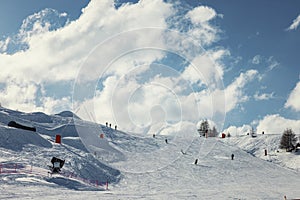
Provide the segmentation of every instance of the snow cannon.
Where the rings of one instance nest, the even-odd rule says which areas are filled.
[[[60,173],[62,167],[64,166],[65,160],[60,159],[55,157],[54,156],[51,160],[52,166],[49,166],[49,167],[51,171],[51,173]]]

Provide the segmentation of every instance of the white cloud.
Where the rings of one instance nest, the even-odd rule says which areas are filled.
[[[199,6],[188,12],[186,16],[190,18],[193,24],[200,24],[208,21],[216,17],[217,15],[214,9],[211,8],[206,6]]]
[[[37,92],[43,92],[42,86],[34,83],[27,83],[21,84],[13,82],[7,82],[6,87],[0,90],[1,97],[0,95],[0,101],[2,106],[19,110],[26,112],[41,111],[50,114],[59,112],[63,110],[71,110],[71,99],[67,97],[64,97],[60,99],[56,99],[52,97],[38,96]]]
[[[213,19],[218,16],[222,17],[221,15],[217,15],[217,14],[214,9],[211,8],[206,6],[200,6],[193,9],[188,12],[183,16],[179,16],[172,21],[172,26],[176,25],[176,29],[184,33],[186,33],[191,37],[192,37],[194,41],[193,41],[195,45],[199,46],[199,44],[202,45],[206,46],[211,44],[216,41],[219,37],[218,38],[218,33],[221,31],[211,23],[209,22]],[[186,37],[185,39],[184,36],[181,40],[183,41],[179,44],[181,44],[180,48],[185,48]],[[199,52],[199,48],[197,49],[190,49],[190,51],[194,51]],[[175,43],[173,46],[178,44]],[[189,40],[188,42],[193,42]]]
[[[193,91],[192,81],[183,76],[186,72],[180,73],[174,73],[169,71],[162,66],[158,71],[157,67],[146,67],[142,70],[134,70],[124,76],[120,77],[116,74],[108,76],[103,82],[103,86],[102,90],[97,92],[95,98],[85,101],[85,107],[90,108],[94,107],[96,120],[102,122],[108,121],[113,123],[117,123],[119,127],[130,132],[151,132],[156,131],[174,126],[180,122],[191,122],[195,124],[201,119],[205,119],[219,120],[220,116],[225,117],[226,113],[231,111],[239,104],[247,100],[247,98],[243,92],[245,85],[254,79],[258,71],[252,70],[243,73],[224,89],[214,88],[209,88],[203,89],[199,92]],[[82,116],[86,116],[90,121],[93,114],[87,114],[85,109],[81,109],[81,112],[76,113]],[[142,82],[138,79],[146,73],[155,75],[147,77],[144,76]],[[159,110],[158,114],[164,117],[159,118],[152,109]],[[215,121],[217,128],[220,129],[221,121]],[[161,72],[156,75],[155,71]],[[167,73],[162,72],[167,71]]]
[[[62,17],[67,17],[68,15],[65,11],[64,13],[60,13],[59,16]]]
[[[184,122],[182,123],[178,123],[174,125],[170,126],[167,127],[161,130],[160,134],[163,135],[176,135],[179,137],[191,138],[191,139],[197,136],[197,129],[194,123],[188,122]]]
[[[260,74],[258,78],[260,82],[261,81],[264,80],[269,72],[279,67],[280,65],[280,63],[279,62],[275,60],[273,56],[271,56],[268,58],[263,58],[261,55],[259,59],[259,64],[267,66],[266,67],[266,68],[264,72]],[[252,60],[252,61],[256,62],[254,60],[256,59]]]
[[[171,6],[159,0],[151,1],[142,1],[137,4],[127,5],[116,10],[112,2],[108,0],[99,0],[97,1],[91,1],[77,21],[71,22],[64,27],[53,30],[49,30],[50,23],[44,23],[43,19],[47,16],[47,9],[28,17],[24,22],[20,31],[20,39],[28,45],[28,48],[10,55],[4,52],[0,54],[0,65],[1,69],[0,78],[0,82],[6,85],[8,81],[18,84],[25,84],[34,83],[35,85],[54,84],[60,87],[59,83],[62,81],[71,81],[75,79],[81,64],[88,54],[91,49],[109,37],[125,31],[143,27],[155,27],[166,28],[165,19],[171,14]],[[146,43],[151,44],[161,42],[161,35],[146,35],[132,34],[130,38],[122,44],[117,41],[108,48],[105,53],[114,52],[113,55],[118,54],[118,46],[126,45],[133,46],[139,46],[139,43],[143,43],[142,39],[147,38]],[[16,101],[14,96],[4,93],[5,99],[9,102],[15,102],[15,104],[9,104],[11,107],[20,108],[22,104]],[[8,38],[4,41],[0,41],[1,51],[6,51],[10,38]],[[161,54],[154,54],[146,59],[151,62],[161,56]],[[32,105],[37,104],[32,98]],[[66,17],[65,12],[59,16]],[[24,97],[23,102],[29,101]],[[94,68],[92,74],[96,73]],[[28,107],[34,108],[33,105]],[[23,96],[19,96],[20,100]]]
[[[0,52],[4,52],[7,51],[8,45],[10,43],[11,39],[9,37],[4,40],[6,41],[0,41]]]
[[[35,84],[31,83],[32,84],[17,84],[13,82],[8,82],[6,86],[3,90],[0,91],[1,94],[0,99],[2,105],[4,106],[11,107],[23,110],[28,110],[28,108],[36,107],[34,106],[36,102],[34,102],[38,88],[39,87]]]
[[[267,71],[271,71],[280,65],[281,64],[277,61],[273,59],[275,58],[272,56],[267,60],[268,67]]]
[[[225,90],[226,103],[225,104],[227,113],[233,109],[237,106],[237,104],[241,103],[247,100],[248,98],[248,96],[242,92],[245,85],[251,81],[257,76],[258,72],[259,71],[254,70],[250,70],[244,73],[241,73],[239,77],[234,80]]]
[[[271,93],[267,94],[269,93],[264,93],[260,94],[257,92],[256,94],[255,92],[254,99],[258,101],[259,100],[268,100],[274,98],[274,93]]]
[[[63,97],[59,99],[56,99],[52,97],[44,97],[40,100],[42,100],[43,104],[39,107],[41,111],[51,114],[52,113],[56,113],[67,110],[71,110],[72,108],[72,102],[70,97]]]
[[[287,29],[288,30],[296,30],[300,23],[300,15],[298,15],[296,19],[294,19],[292,23]]]
[[[261,56],[259,55],[255,55],[257,56],[254,56],[252,60],[252,64],[257,64],[255,65],[260,64],[261,60]]]
[[[225,69],[222,59],[230,54],[228,50],[221,48],[204,50],[201,45],[209,46],[217,40],[219,29],[209,23],[217,16],[216,12],[211,8],[203,6],[197,7],[183,16],[184,20],[188,20],[191,26],[187,27],[183,23],[172,31],[165,31],[169,28],[170,18],[176,11],[172,5],[161,0],[144,0],[134,4],[126,4],[116,10],[111,0],[92,0],[78,19],[67,24],[63,27],[52,30],[50,23],[43,21],[44,12],[34,14],[34,18],[41,18],[30,25],[30,18],[24,22],[22,32],[22,41],[29,47],[10,55],[4,53],[0,54],[0,83],[5,84],[4,89],[0,93],[0,101],[12,108],[16,108],[26,111],[37,110],[47,112],[55,112],[56,110],[69,108],[71,98],[65,95],[55,98],[48,95],[45,86],[50,83],[56,87],[60,87],[60,82],[68,82],[76,80],[80,98],[73,100],[79,115],[85,119],[96,120],[101,123],[109,122],[113,124],[117,123],[122,130],[141,132],[162,128],[162,134],[167,134],[178,131],[180,126],[192,131],[191,124],[195,125],[202,118],[214,119],[214,115],[224,115],[234,109],[239,104],[247,100],[247,96],[243,91],[246,84],[255,78],[257,71],[251,70],[240,74],[231,84],[224,88],[222,81]],[[177,65],[182,69],[173,71],[162,63],[159,69],[154,63],[163,60],[168,53],[178,54],[184,61]],[[0,47],[4,52],[9,41],[1,41]],[[61,13],[60,17],[65,17],[66,13]]]
[[[299,133],[300,127],[300,120],[288,119],[283,117],[278,114],[274,114],[272,115],[267,115],[262,119],[254,122],[252,122],[257,124],[255,132],[260,133],[264,132],[266,134],[282,134],[287,128],[291,129],[297,134]],[[253,126],[249,125],[244,125],[240,127],[232,126],[229,127],[222,132],[227,133],[229,132],[232,135],[244,135],[250,132]]]
[[[285,108],[290,108],[298,112],[300,111],[300,82],[298,82],[296,86],[292,91],[289,96],[285,104]]]
[[[223,133],[228,134],[228,132],[231,136],[235,136],[246,135],[252,130],[252,127],[249,125],[244,125],[240,127],[232,126],[231,126],[226,129],[222,131]]]
[[[262,133],[264,130],[264,133],[269,134],[282,134],[285,129],[290,128],[296,133],[298,133],[300,129],[300,120],[297,120],[287,119],[283,117],[278,114],[273,114],[275,115],[268,115],[258,122],[257,131],[257,133]]]
[[[192,84],[206,85],[210,88],[218,88],[220,85],[223,78],[224,71],[221,62],[219,62],[220,59],[228,55],[228,51],[224,50],[218,50],[214,51],[208,51],[195,57],[192,61],[190,65],[186,67],[182,75],[185,79],[190,80]]]
[[[266,115],[263,119],[256,121],[255,121],[251,124],[257,124],[256,131],[255,129],[253,130],[257,132],[256,133],[260,134],[263,132],[266,134],[281,134],[288,128],[293,130],[296,134],[299,132],[300,128],[300,120],[298,120],[288,119],[283,117],[278,114],[275,114],[271,115]],[[250,132],[253,127],[254,126],[248,125],[244,125],[240,127],[232,126],[229,127],[222,132],[226,133],[230,132],[229,133],[234,136],[237,135],[245,135]]]
[[[116,10],[110,0],[103,1],[91,1],[89,5],[85,8],[83,13],[78,20],[72,22],[64,27],[54,31],[49,31],[49,24],[44,24],[40,21],[35,22],[30,30],[24,30],[24,39],[28,45],[27,51],[18,52],[12,55],[0,54],[0,64],[1,68],[5,68],[0,75],[0,82],[4,82],[9,78],[18,82],[31,81],[39,83],[43,81],[48,81],[53,82],[65,80],[71,80],[75,78],[80,64],[94,47],[109,37],[124,31],[144,27],[157,27],[166,28],[165,20],[171,10],[169,5],[158,0],[154,1],[142,1],[137,4],[127,5]],[[123,45],[134,45],[131,43],[140,43],[141,35],[132,35],[137,37],[129,43],[123,42]],[[151,34],[147,37],[149,44],[154,41],[161,41],[156,35],[152,36]],[[107,53],[111,51],[119,52],[116,47],[117,43],[110,45],[114,48],[107,49]],[[40,12],[33,15],[35,17],[43,18],[44,12]],[[31,20],[23,22],[28,24]]]

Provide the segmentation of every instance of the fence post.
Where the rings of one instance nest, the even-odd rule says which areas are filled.
[[[17,164],[15,164],[15,173],[17,173]]]
[[[1,175],[2,165],[2,164],[0,164],[0,173]]]
[[[108,179],[106,182],[106,190],[108,190]]]
[[[96,187],[98,187],[98,180],[96,180]]]

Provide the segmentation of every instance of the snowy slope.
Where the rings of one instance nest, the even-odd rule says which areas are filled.
[[[86,180],[96,180],[100,182],[104,182],[117,183],[120,178],[120,171],[109,166],[95,158],[91,153],[89,153],[81,141],[74,127],[73,119],[69,117],[63,117],[58,115],[52,116],[48,116],[42,113],[29,113],[29,114],[13,111],[1,107],[0,116],[0,155],[2,167],[6,166],[10,163],[18,163],[22,166],[33,166],[34,169],[40,168],[43,172],[43,179],[47,178],[48,174],[48,165],[51,165],[50,161],[53,156],[66,160],[65,166],[63,168],[63,172],[68,173]],[[37,132],[28,131],[6,126],[5,124],[11,120],[13,120],[34,126],[37,128]],[[63,143],[59,144],[54,143],[55,134],[61,134]],[[56,183],[59,184],[63,184],[63,180]],[[84,121],[80,122],[84,125]]]
[[[299,170],[292,170],[277,163],[285,163],[284,158],[278,158],[279,162],[269,162],[273,155],[265,157],[262,152],[265,143],[270,153],[278,152],[275,144],[276,137],[270,136],[258,137],[254,140],[244,137],[226,139],[214,138],[199,138],[196,133],[182,133],[173,137],[169,136],[144,136],[129,134],[96,124],[71,117],[70,112],[59,115],[48,116],[41,113],[32,113],[28,114],[0,108],[0,162],[2,169],[0,176],[0,199],[120,199],[282,199],[286,195],[288,199],[300,198],[300,181]],[[63,170],[68,176],[58,175],[51,177],[47,177],[47,167],[53,155],[67,160]],[[6,126],[10,119],[13,119],[34,125],[37,129],[37,133],[17,129]],[[98,180],[99,186],[103,181],[109,181],[109,190],[105,190],[105,186],[95,188],[95,182],[87,185],[86,180]],[[54,136],[59,133],[62,135],[62,144],[53,143]],[[101,139],[98,134],[102,132],[105,136]],[[234,152],[235,160],[229,159]],[[18,173],[13,172],[18,165]],[[198,165],[194,164],[195,159],[198,159]],[[281,156],[288,159],[282,151]]]
[[[247,135],[243,136],[232,137],[224,139],[223,141],[231,145],[239,147],[245,151],[261,159],[278,164],[284,167],[290,168],[295,170],[300,171],[300,152],[286,152],[285,150],[279,149],[280,139],[281,141],[282,134],[258,134],[257,137],[253,138]],[[267,156],[265,156],[265,149],[267,152]]]

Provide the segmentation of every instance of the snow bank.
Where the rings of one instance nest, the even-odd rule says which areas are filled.
[[[51,148],[52,147],[51,143],[42,137],[37,133],[35,132],[29,131],[13,128],[2,126],[0,126],[0,147],[16,151],[21,151],[25,145],[29,145],[29,144],[47,148]]]

